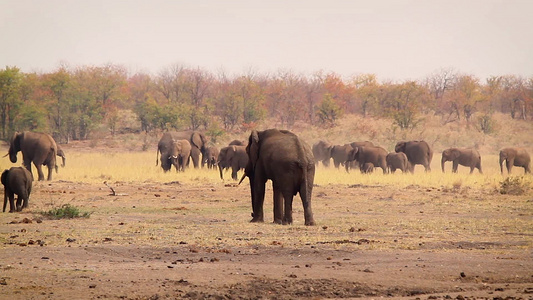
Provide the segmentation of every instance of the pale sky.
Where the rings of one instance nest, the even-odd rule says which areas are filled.
[[[363,73],[374,73],[382,80],[421,79],[442,68],[476,76],[483,79],[489,76],[513,74],[528,77],[533,76],[533,0],[380,0],[323,0],[281,1],[167,0],[129,1],[100,0],[0,0],[0,67],[17,66],[24,72],[53,72],[63,63],[73,66],[116,64],[125,65],[131,72],[144,71],[156,74],[164,68],[177,64],[202,68],[215,73],[222,70],[230,74],[244,74],[251,69],[260,73],[276,72],[281,69],[306,74],[321,70],[334,72],[346,77]]]

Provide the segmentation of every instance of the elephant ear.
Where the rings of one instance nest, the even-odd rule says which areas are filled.
[[[460,155],[460,153],[458,149],[455,149],[451,150],[451,155],[452,159],[457,159]]]
[[[250,161],[254,169],[257,162],[259,155],[259,138],[257,130],[253,130],[250,136],[249,143],[248,153]]]
[[[7,170],[4,170],[1,176],[1,182],[5,187],[7,184],[7,178],[9,170],[5,169]]]
[[[400,142],[396,144],[395,148],[395,152],[404,152],[404,147],[405,149],[406,142]]]
[[[196,132],[193,132],[191,136],[191,143],[198,148],[201,148],[203,144],[202,143],[202,139],[200,134]]]

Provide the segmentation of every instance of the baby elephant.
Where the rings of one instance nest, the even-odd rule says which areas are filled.
[[[362,173],[368,174],[373,172],[374,170],[374,164],[369,162],[368,162],[364,164],[363,164],[360,169]]]
[[[5,212],[8,198],[9,197],[10,208],[10,212],[20,211],[24,208],[28,207],[29,199],[32,187],[32,182],[33,180],[32,175],[26,168],[22,167],[13,167],[8,170],[7,169],[2,173],[1,178],[1,182],[4,186],[4,199],[3,212]],[[18,195],[16,206],[15,208],[14,198],[14,194]]]

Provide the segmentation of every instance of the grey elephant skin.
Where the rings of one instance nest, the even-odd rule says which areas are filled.
[[[457,174],[458,166],[459,165],[465,166],[470,168],[470,173],[471,175],[476,167],[482,175],[481,161],[481,157],[478,151],[472,148],[449,148],[444,150],[443,149],[441,163],[442,172],[445,173],[445,162],[452,161],[452,172]]]
[[[191,152],[190,157],[193,162],[194,167],[197,168],[200,166],[200,156],[204,157],[207,145],[207,139],[204,134],[196,131],[182,131],[178,132],[165,132],[161,138],[158,144],[158,154],[161,153],[161,157],[166,156],[168,157],[168,155],[172,148],[172,142],[175,140],[179,140],[186,139],[191,145]],[[164,163],[162,159],[161,166],[165,172],[171,169],[171,165],[169,162]]]
[[[264,222],[264,215],[263,208],[265,193],[265,185],[268,179],[272,180],[273,191],[274,223],[283,224],[292,224],[293,220],[292,213],[292,204],[294,196],[299,193],[303,205],[305,225],[315,225],[311,203],[311,199],[315,173],[315,163],[312,152],[311,147],[292,132],[284,130],[269,129],[264,131],[252,131],[246,149],[249,159],[244,175],[249,178],[252,201],[252,222]]]
[[[388,168],[390,172],[394,174],[396,170],[400,170],[404,173],[408,172],[409,168],[409,164],[408,159],[405,153],[401,152],[398,153],[392,152],[388,154],[387,154],[386,158],[387,168]]]
[[[174,140],[172,143],[171,150],[169,154],[170,163],[175,166],[176,170],[179,172],[185,171],[188,165],[191,152],[191,146],[188,140],[184,139],[180,140]]]
[[[28,207],[29,203],[29,198],[31,193],[32,187],[32,174],[26,169],[22,167],[13,167],[8,170],[4,171],[1,176],[1,181],[4,186],[4,197],[3,212],[5,212],[8,199],[9,199],[10,208],[9,212],[21,211],[24,208]],[[15,194],[18,195],[17,201],[15,207],[14,196]]]
[[[312,150],[317,166],[320,161],[324,167],[329,167],[331,158],[331,151],[333,147],[331,143],[321,140],[312,145]]]
[[[347,162],[345,165],[348,172],[348,162],[356,161],[359,163],[361,172],[364,173],[364,166],[368,163],[372,163],[373,168],[382,168],[384,174],[388,173],[387,172],[387,168],[386,157],[388,153],[384,148],[380,147],[361,147],[357,147],[353,148],[349,153]]]
[[[66,163],[66,158],[65,154],[63,150],[59,145],[59,144],[56,143],[57,149],[57,156],[62,158],[62,162],[61,166],[64,167],[65,167]]]
[[[374,164],[370,162],[368,162],[361,166],[361,172],[364,174],[369,174],[373,172],[374,170]]]
[[[216,146],[211,146],[206,149],[206,155],[202,162],[202,167],[205,163],[209,169],[217,168],[216,167],[220,151],[219,150]]]
[[[230,146],[234,145],[237,146],[246,146],[245,142],[244,142],[240,140],[234,140],[230,142],[229,145]]]
[[[220,174],[220,178],[223,179],[223,170],[230,168],[232,169],[231,179],[238,180],[237,173],[238,171],[245,168],[247,166],[249,158],[246,152],[246,146],[240,146],[233,145],[222,148],[220,151],[217,162]]]
[[[433,151],[427,142],[423,141],[402,141],[397,143],[395,147],[395,152],[401,152],[405,153],[408,159],[409,163],[409,171],[414,174],[414,169],[415,165],[419,164],[424,166],[426,172],[432,171],[430,166],[433,156]]]
[[[531,159],[529,154],[524,148],[510,147],[500,150],[499,157],[499,163],[501,171],[501,174],[503,174],[503,164],[505,161],[508,174],[511,174],[512,166],[523,167],[526,174],[531,172],[530,163],[531,165]]]
[[[334,145],[331,149],[331,157],[333,161],[335,168],[339,168],[341,165],[344,166],[348,160],[348,158],[350,151],[354,149],[353,148],[350,144],[346,144],[342,145]]]
[[[21,133],[16,133],[13,135],[8,153],[12,163],[17,163],[17,153],[21,150],[23,158],[23,164],[30,173],[32,172],[31,167],[32,161],[38,172],[38,181],[44,180],[44,175],[42,169],[43,164],[48,167],[48,175],[47,180],[52,180],[52,172],[56,167],[57,144],[51,136],[45,133],[42,133],[25,131]]]

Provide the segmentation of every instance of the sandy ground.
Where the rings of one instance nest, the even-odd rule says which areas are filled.
[[[18,213],[0,215],[0,299],[244,299],[349,298],[464,299],[533,299],[532,210],[533,196],[505,196],[489,191],[448,191],[415,187],[400,190],[385,186],[315,186],[313,203],[317,226],[305,227],[299,198],[295,198],[295,224],[286,226],[272,224],[270,193],[265,203],[266,223],[249,224],[251,208],[247,183],[237,187],[232,183],[196,183],[110,182],[118,195],[111,196],[109,188],[102,184],[94,184],[55,181],[36,183],[29,209]],[[89,218],[51,220],[41,216],[39,212],[68,203],[92,213]]]

